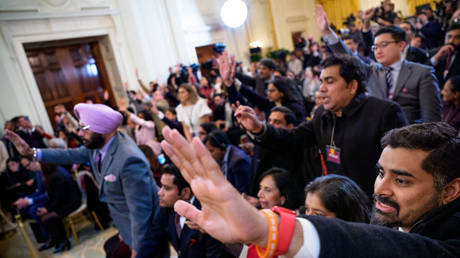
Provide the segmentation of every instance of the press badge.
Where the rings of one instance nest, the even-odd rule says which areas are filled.
[[[334,162],[332,163],[340,164],[340,152],[341,152],[340,148],[334,147],[336,146],[326,145],[327,157],[327,161]]]

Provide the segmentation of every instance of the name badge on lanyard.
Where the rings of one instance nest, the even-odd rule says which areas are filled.
[[[334,137],[336,122],[336,118],[334,115],[333,119],[334,119],[331,136],[330,145],[326,145],[327,157],[327,161],[334,162],[332,163],[340,164],[340,157],[341,149],[335,146],[334,141]]]
[[[328,145],[326,145],[327,157],[327,161],[334,162],[332,163],[340,164],[340,157],[341,149],[334,146]]]

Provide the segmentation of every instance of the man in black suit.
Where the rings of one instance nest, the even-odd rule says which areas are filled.
[[[228,255],[224,250],[225,246],[221,243],[208,235],[191,228],[185,223],[186,219],[178,214],[173,210],[174,204],[179,200],[185,201],[193,205],[198,209],[202,208],[199,202],[194,196],[189,184],[184,179],[177,168],[173,165],[166,165],[163,169],[161,179],[162,186],[158,192],[160,206],[161,208],[159,218],[163,223],[167,235],[169,240],[174,247],[179,257],[220,257]]]
[[[431,54],[430,63],[434,66],[436,71],[436,75],[440,83],[441,87],[443,87],[444,83],[451,77],[455,75],[460,75],[460,23],[455,23],[448,28],[445,38],[445,45],[440,48],[432,50],[430,53]]]

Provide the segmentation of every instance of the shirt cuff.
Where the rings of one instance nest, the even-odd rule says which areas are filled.
[[[256,133],[251,133],[250,131],[246,131],[249,137],[254,140],[254,139],[259,140],[264,136],[267,130],[265,121],[263,124],[263,128],[262,129],[259,133],[255,134]]]
[[[325,36],[323,36],[323,38],[327,44],[331,45],[335,44],[339,42],[339,39],[335,32],[331,30],[331,33]]]
[[[430,58],[430,63],[431,61],[432,66],[436,66],[438,63],[438,62],[434,56]]]
[[[298,258],[303,257],[311,257],[315,258],[319,257],[320,251],[320,242],[319,235],[316,229],[312,223],[307,219],[303,218],[296,218],[297,221],[301,223],[302,227],[303,237],[304,242],[302,247],[301,248],[294,257]]]
[[[39,161],[41,161],[42,156],[42,152],[41,149],[36,149],[36,157],[35,158]]]
[[[34,202],[32,198],[26,197],[25,198],[29,203],[29,205],[32,205]]]

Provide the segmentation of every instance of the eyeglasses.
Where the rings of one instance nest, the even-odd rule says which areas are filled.
[[[90,129],[90,125],[85,125],[87,126],[80,126],[77,128],[77,132],[78,131],[82,130],[85,131]]]
[[[278,90],[274,89],[267,89],[267,92],[272,93],[272,92],[276,92]]]
[[[399,43],[396,41],[384,41],[379,44],[374,44],[371,48],[372,51],[375,51],[379,49],[379,48],[383,48],[382,49],[387,47],[389,44],[394,43]]]

